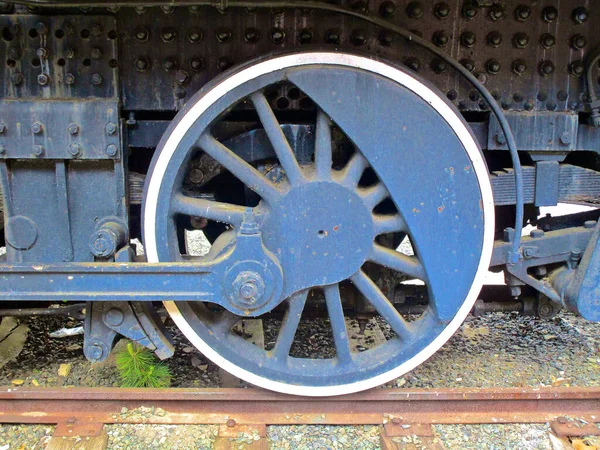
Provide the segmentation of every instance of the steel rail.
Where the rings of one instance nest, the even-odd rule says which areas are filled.
[[[392,419],[395,423],[420,424],[541,423],[556,421],[562,417],[576,418],[583,423],[600,422],[600,387],[584,388],[565,388],[442,389],[377,389],[345,396],[312,398],[285,395],[258,389],[130,389],[108,388],[17,388],[0,390],[0,423],[38,423],[80,426],[117,423],[175,424],[216,424],[229,426],[256,424],[279,425],[313,424],[348,425],[382,424]]]

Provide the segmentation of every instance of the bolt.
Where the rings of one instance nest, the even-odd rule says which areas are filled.
[[[6,147],[4,145],[0,145],[0,154],[2,154],[2,155],[6,153]]]
[[[43,130],[43,126],[39,121],[38,123],[37,121],[32,124],[31,129],[34,134],[40,134]]]
[[[116,145],[115,144],[111,144],[106,147],[106,152],[108,156],[112,157],[116,156],[118,150]]]
[[[253,302],[255,301],[254,299],[256,296],[258,292],[257,288],[255,284],[251,282],[246,282],[241,286],[239,290],[241,297],[245,300]]]
[[[45,86],[49,83],[49,79],[48,75],[44,74],[40,74],[37,78],[38,84],[42,85],[40,86]]]
[[[228,419],[226,423],[227,427],[235,427],[236,423],[237,422],[233,419]]]
[[[203,34],[200,30],[196,29],[193,29],[189,31],[187,36],[190,43],[194,43],[192,44],[198,43],[202,40],[203,36]]]
[[[513,43],[516,47],[521,49],[527,47],[530,41],[529,36],[525,33],[516,33],[513,39]]]
[[[67,150],[68,154],[72,156],[72,157],[76,157],[80,155],[81,153],[81,147],[77,144],[72,144],[68,146]]]
[[[66,74],[64,79],[66,84],[69,85],[70,85],[74,84],[75,80],[75,76],[73,74],[69,73],[67,74]]]
[[[95,47],[91,49],[91,55],[92,59],[98,60],[101,59],[102,55],[102,49],[99,48],[99,47]]]
[[[149,60],[145,57],[138,57],[134,62],[135,67],[138,72],[144,72],[148,70],[150,66],[150,64]]]
[[[476,34],[470,31],[466,31],[461,34],[460,38],[460,42],[462,46],[468,48],[473,47],[476,41]]]
[[[43,155],[44,151],[44,147],[41,145],[35,145],[33,148],[33,154],[34,156],[39,157]]]
[[[121,325],[124,319],[124,313],[119,309],[115,308],[111,308],[105,313],[104,317],[104,321],[107,325],[115,327]]]
[[[505,145],[507,141],[505,135],[502,133],[498,133],[495,135],[495,139],[497,143],[501,145]]]
[[[566,131],[562,133],[560,137],[560,142],[564,145],[569,145],[572,141],[571,133],[570,133]]]
[[[222,28],[218,30],[217,29],[216,37],[219,43],[225,43],[227,42],[231,39],[232,35],[232,34],[231,30],[230,30]]]
[[[544,304],[539,307],[538,313],[540,317],[544,318],[549,316],[552,312],[552,308],[548,304]]]
[[[571,251],[571,260],[573,261],[577,261],[581,259],[582,254],[581,250],[577,249],[575,249]]]
[[[274,28],[271,30],[270,37],[271,41],[275,44],[281,44],[284,42],[286,34],[285,34],[284,30],[283,30],[279,28]]]
[[[592,220],[587,220],[589,221],[584,222],[584,228],[588,229],[592,229],[595,228],[596,224],[596,221]]]
[[[582,61],[578,60],[580,61],[575,61],[570,64],[569,67],[569,71],[571,75],[577,78],[578,78],[584,75],[585,71],[585,66]]]
[[[96,23],[93,23],[91,27],[91,33],[92,35],[97,37],[101,35],[103,30],[102,26],[100,24]]]
[[[535,256],[535,254],[534,249],[530,248],[524,248],[523,252],[523,256],[526,258],[531,258]]]
[[[532,238],[540,238],[544,237],[545,234],[543,230],[539,229],[533,229],[532,231],[531,229],[530,236]]]
[[[161,38],[165,43],[174,41],[177,35],[177,31],[173,28],[171,27],[164,27],[161,31]]]
[[[542,17],[545,22],[550,23],[557,21],[558,17],[558,11],[555,7],[551,6],[547,6],[549,7],[545,7],[542,11]]]
[[[539,71],[542,76],[547,77],[553,74],[555,70],[555,67],[552,61],[546,60],[540,63]]]
[[[571,42],[573,49],[578,50],[582,50],[587,44],[587,40],[583,35],[579,34],[572,37]]]
[[[361,46],[365,44],[367,39],[364,30],[354,30],[352,33],[350,40],[356,46]]]
[[[487,37],[487,41],[489,46],[495,47],[499,47],[502,42],[502,34],[496,31],[492,31],[494,32],[489,33]]]
[[[179,70],[176,72],[175,79],[176,77],[176,82],[181,85],[186,84],[189,80],[189,74],[187,71],[183,70]]]
[[[418,59],[414,57],[410,57],[405,61],[405,65],[415,72],[419,71],[421,67],[421,63]]]
[[[43,47],[36,49],[36,54],[39,58],[43,59],[47,59],[49,54],[49,52],[47,48]]]
[[[443,3],[438,3],[435,7],[435,14],[439,19],[443,19],[447,18],[450,14],[450,9],[449,4],[441,2]]]
[[[99,344],[95,343],[87,347],[87,355],[91,361],[97,361],[101,359],[104,353],[102,348]]]
[[[516,8],[515,13],[517,20],[523,22],[528,20],[531,16],[532,12],[530,7],[526,5],[521,5]]]
[[[112,135],[116,132],[117,128],[116,124],[112,122],[110,122],[105,125],[105,131],[108,135]]]
[[[11,75],[11,81],[14,85],[18,86],[22,84],[24,80],[22,73],[18,72],[16,72]]]
[[[103,83],[103,79],[102,75],[98,73],[94,73],[92,76],[92,83],[97,86]]]
[[[10,59],[17,60],[21,58],[21,50],[17,47],[11,46],[8,50],[8,56]]]
[[[195,167],[191,169],[189,173],[189,177],[190,181],[194,184],[201,184],[204,179],[204,175],[201,169],[196,167]]]
[[[518,59],[513,62],[512,68],[514,73],[518,75],[523,75],[527,70],[527,65],[526,61],[522,59]]]
[[[143,27],[137,27],[134,33],[136,39],[141,42],[144,42],[148,40],[150,34],[147,28]]]
[[[575,9],[574,9],[572,14],[572,18],[575,23],[577,24],[581,24],[587,22],[589,15],[587,8],[583,7],[579,7]]]
[[[74,135],[78,134],[79,130],[79,128],[78,124],[74,123],[70,123],[72,124],[69,124],[67,129],[69,133],[69,134]]]
[[[233,300],[247,307],[251,307],[261,300],[261,298],[264,294],[265,290],[265,285],[260,275],[253,271],[243,271],[238,274],[233,282],[232,287]]]
[[[0,123],[0,134],[1,134],[5,133],[6,129],[7,128],[5,123]]]
[[[548,49],[552,48],[556,43],[556,41],[555,37],[551,34],[546,33],[542,35],[540,39],[540,43],[543,48]]]
[[[203,58],[199,57],[194,57],[189,60],[189,65],[191,70],[195,72],[199,72],[203,70],[204,66],[204,62]]]
[[[433,36],[433,41],[436,46],[440,47],[444,47],[448,44],[449,38],[448,34],[445,31],[441,30],[440,31],[436,31]]]
[[[66,50],[65,55],[67,58],[67,59],[71,60],[75,58],[76,54],[77,54],[75,49],[71,48],[70,48]]]
[[[392,18],[395,14],[396,12],[396,8],[395,4],[391,1],[384,1],[380,6],[379,11],[382,17],[388,19]]]
[[[497,74],[500,72],[501,68],[501,63],[496,59],[491,59],[487,61],[486,65],[486,69],[488,73],[493,74]]]

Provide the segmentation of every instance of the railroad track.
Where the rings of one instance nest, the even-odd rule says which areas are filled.
[[[600,419],[600,388],[569,388],[442,389],[377,389],[345,396],[314,398],[284,395],[259,389],[149,389],[81,388],[5,389],[0,392],[0,423],[57,424],[56,429],[47,449],[69,449],[67,437],[87,438],[87,449],[106,448],[107,436],[103,429],[105,424],[212,424],[220,426],[215,448],[224,449],[233,448],[230,440],[246,432],[258,437],[249,448],[267,449],[266,425],[381,425],[381,444],[384,449],[402,448],[402,436],[417,435],[430,444],[429,448],[444,448],[433,437],[431,426],[435,424],[466,424],[549,423],[558,437],[598,435]]]

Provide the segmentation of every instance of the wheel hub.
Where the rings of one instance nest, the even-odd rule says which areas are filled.
[[[334,283],[346,279],[363,265],[371,248],[374,237],[374,230],[371,212],[354,189],[350,189],[334,181],[327,182],[313,181],[291,189],[272,209],[262,227],[262,236],[264,244],[277,256],[285,275],[286,292],[292,292],[309,287]]]

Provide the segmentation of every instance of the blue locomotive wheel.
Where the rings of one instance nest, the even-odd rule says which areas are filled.
[[[145,251],[150,262],[182,260],[176,219],[184,215],[228,224],[225,234],[240,227],[247,206],[190,196],[182,186],[192,156],[200,150],[219,163],[258,199],[252,205],[265,247],[276,256],[283,271],[285,313],[274,348],[265,350],[247,341],[231,330],[242,317],[195,302],[164,303],[169,313],[188,339],[211,360],[239,378],[264,388],[292,394],[320,396],[344,394],[371,388],[400,376],[426,360],[449,339],[469,313],[479,293],[491,259],[494,229],[494,207],[488,171],[479,147],[462,117],[441,93],[409,71],[378,60],[346,53],[314,52],[273,57],[235,68],[219,77],[194,96],[169,127],[156,151],[146,184],[143,217]],[[313,155],[300,162],[264,92],[281,82],[294,87],[315,104]],[[252,110],[269,143],[267,151],[282,174],[276,178],[267,176],[257,163],[239,157],[215,131],[226,114],[241,105]],[[323,293],[331,327],[336,356],[328,359],[297,358],[289,355],[310,290],[315,289]],[[386,343],[359,353],[351,352],[339,283],[349,283],[392,329]],[[371,266],[382,266],[408,279],[419,279],[427,286],[428,306],[423,314],[411,320],[401,315],[370,275]],[[333,127],[351,142],[352,152],[345,162],[334,164]],[[403,253],[382,243],[380,236],[393,234],[409,237],[414,254]],[[385,202],[394,206],[382,213],[378,206]],[[368,171],[372,182],[366,184],[362,181]],[[212,251],[204,259],[215,257]]]

